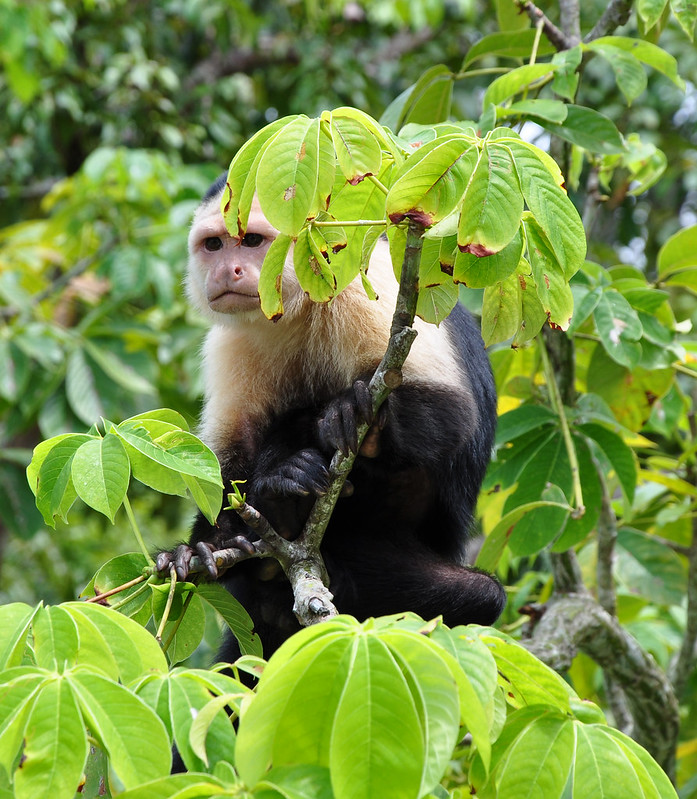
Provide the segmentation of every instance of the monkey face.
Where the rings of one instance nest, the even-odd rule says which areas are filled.
[[[269,247],[278,233],[266,220],[256,200],[251,210],[246,233],[241,237],[233,237],[226,229],[220,209],[220,195],[216,195],[201,205],[195,216],[189,238],[189,265],[187,281],[188,294],[194,305],[214,322],[228,324],[238,315],[261,317],[258,286],[261,267]]]

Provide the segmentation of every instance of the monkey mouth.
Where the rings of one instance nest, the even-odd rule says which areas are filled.
[[[230,290],[226,290],[208,299],[209,306],[212,310],[224,313],[233,313],[239,310],[246,310],[258,306],[260,302],[258,294],[249,294]]]

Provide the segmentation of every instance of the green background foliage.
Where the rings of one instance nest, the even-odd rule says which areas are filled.
[[[497,572],[510,591],[501,627],[518,638],[530,633],[540,605],[559,597],[562,554],[572,550],[584,585],[644,653],[650,653],[680,705],[679,737],[659,727],[634,733],[670,772],[674,767],[682,799],[697,796],[697,709],[693,652],[697,635],[695,343],[693,328],[697,315],[697,60],[694,1],[639,2],[619,28],[557,50],[510,1],[296,2],[69,0],[41,3],[0,0],[0,388],[0,596],[7,619],[4,662],[14,686],[0,751],[2,796],[24,737],[32,763],[14,789],[47,793],[79,776],[91,728],[127,796],[214,795],[239,788],[223,754],[230,729],[221,707],[238,708],[243,689],[231,678],[189,670],[168,672],[156,650],[129,627],[97,634],[103,615],[71,605],[37,609],[10,603],[62,602],[110,588],[147,566],[146,555],[123,555],[89,578],[112,556],[134,549],[125,533],[133,515],[150,550],[183,540],[193,509],[186,490],[214,514],[215,475],[203,466],[181,473],[198,444],[188,436],[200,408],[199,349],[203,328],[181,294],[187,226],[198,199],[243,143],[267,124],[294,114],[294,142],[317,142],[309,203],[273,221],[319,264],[339,239],[303,225],[318,196],[331,192],[334,217],[398,218],[418,208],[438,223],[425,235],[419,314],[437,322],[458,297],[480,314],[500,393],[497,452],[480,500],[478,527],[485,537],[476,563]],[[403,632],[364,633],[347,625],[340,631],[309,632],[306,655],[322,648],[316,685],[327,682],[346,650],[357,660],[385,656],[400,713],[352,718],[339,704],[327,705],[323,725],[404,726],[405,796],[432,789],[450,753],[431,749],[442,734],[450,742],[461,722],[471,730],[476,750],[457,758],[438,797],[464,797],[468,779],[481,796],[519,796],[527,779],[545,779],[545,795],[561,797],[570,778],[577,796],[671,795],[660,772],[631,739],[605,725],[600,710],[561,693],[562,682],[522,648],[493,632],[467,634],[481,642],[459,647],[439,628],[417,645]],[[241,740],[237,771],[253,785],[269,757],[274,767],[253,791],[260,796],[330,796],[372,776],[373,751],[352,772],[341,756],[359,758],[346,741],[316,761],[299,754],[313,742],[267,736],[264,724],[298,726],[292,714],[304,709],[296,652],[268,672]],[[188,609],[190,627],[165,626],[172,662],[184,661],[206,637],[192,664],[209,663],[218,631],[213,609],[240,630],[245,616],[225,595],[195,593],[184,583],[171,598],[168,585],[126,595],[125,612],[139,622]],[[562,668],[576,695],[596,703],[619,729],[633,730],[609,664],[583,648]],[[308,269],[306,290],[325,301],[357,274],[374,235],[344,228],[346,245],[319,278]],[[272,214],[274,181],[288,154],[279,137],[256,164]],[[37,508],[24,471],[40,440],[69,436],[43,452],[46,481]],[[457,684],[461,718],[430,717],[430,697],[449,691],[447,673]],[[191,769],[209,768],[210,776],[165,778],[172,737]],[[589,34],[611,2],[580,3],[580,33]],[[434,681],[419,688],[404,664],[430,662]],[[134,717],[158,754],[140,760]],[[295,697],[285,720],[269,699],[275,690]],[[350,691],[368,691],[372,670],[351,671]],[[400,134],[396,141],[382,139],[363,111]],[[492,212],[451,217],[461,201]],[[321,153],[332,143],[338,166],[329,176]],[[576,247],[580,234],[572,203],[583,219],[588,253]],[[389,190],[387,199],[370,179],[345,187],[370,172]],[[160,793],[137,787],[148,777],[162,779]],[[176,408],[180,416],[153,419],[152,408]],[[592,751],[608,755],[597,771],[587,767]],[[98,477],[85,486],[72,484],[73,471]],[[280,310],[270,291],[262,297],[269,316]],[[640,782],[608,778],[625,766]],[[548,318],[571,337],[549,330],[534,338]],[[556,3],[538,4],[560,26]],[[40,765],[57,759],[66,765],[52,775]],[[397,232],[390,243],[395,254],[405,245]],[[182,706],[204,716],[197,728]],[[505,683],[490,681],[494,661]],[[448,181],[423,180],[429,168]],[[463,677],[447,658],[459,658]]]

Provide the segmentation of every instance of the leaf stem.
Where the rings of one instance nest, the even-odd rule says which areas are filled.
[[[125,495],[123,501],[123,505],[135,536],[141,551],[144,555],[151,566],[154,566],[154,561],[146,546],[140,530],[131,505],[127,495]]]
[[[176,588],[177,580],[176,571],[173,564],[170,567],[170,587],[166,603],[156,634],[156,639],[162,647],[162,635],[167,622],[169,618],[169,614],[172,606]]]
[[[121,592],[148,579],[148,575],[140,575],[140,576],[129,581],[121,585],[102,593],[97,594],[93,597],[89,597],[85,601],[89,603],[95,603]],[[128,602],[132,597],[128,597]]]
[[[539,348],[543,364],[543,369],[553,408],[559,419],[562,434],[570,465],[574,495],[575,509],[572,513],[572,518],[579,518],[586,514],[580,477],[580,470],[577,457],[564,407],[554,373],[551,366],[544,339],[540,336],[538,338]]]
[[[380,191],[386,195],[388,194],[388,189],[376,176],[372,175],[367,175],[367,179],[371,181]],[[382,222],[379,224],[383,224]]]

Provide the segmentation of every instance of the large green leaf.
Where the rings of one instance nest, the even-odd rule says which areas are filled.
[[[523,210],[523,197],[516,167],[510,149],[495,142],[485,142],[476,167],[466,187],[457,237],[458,246],[462,252],[470,252],[478,256],[487,256],[501,251],[510,243],[518,231]]]
[[[94,438],[85,434],[65,434],[44,441],[35,448],[32,460],[27,468],[27,476],[30,487],[35,494],[37,507],[48,525],[55,528],[55,516],[61,516],[64,520],[77,495],[72,483],[71,470],[72,460],[76,451],[85,443]]]
[[[97,674],[84,671],[74,671],[68,676],[87,726],[103,747],[109,756],[110,765],[126,788],[163,776],[169,772],[171,761],[170,741],[162,722],[152,710],[140,699],[121,685]]]
[[[561,266],[565,277],[568,281],[581,267],[585,261],[586,245],[585,233],[579,214],[563,188],[563,178],[556,163],[544,152],[521,140],[512,138],[503,140],[510,149],[514,158],[525,201],[536,222],[549,240],[557,260]]]
[[[587,45],[589,49],[599,54],[607,61],[614,73],[619,88],[625,97],[628,105],[645,91],[648,82],[646,74],[639,60],[629,51],[608,43],[599,43],[599,39]]]
[[[108,432],[103,438],[97,438],[86,442],[76,451],[71,464],[72,483],[78,496],[89,506],[105,515],[113,524],[115,514],[121,505],[126,495],[130,479],[130,463],[124,446],[117,436]]]
[[[272,658],[259,683],[257,696],[248,704],[241,719],[235,759],[240,775],[249,784],[255,784],[270,763],[329,765],[336,799],[347,797],[418,796],[439,777],[457,735],[458,715],[451,711],[457,703],[456,682],[450,667],[435,645],[416,633],[370,630],[371,621],[362,626],[344,616],[321,625],[322,630],[306,629],[288,641]]]
[[[664,49],[648,41],[620,36],[608,36],[599,38],[586,46],[592,49],[601,49],[607,46],[621,49],[629,53],[638,60],[662,73],[680,88],[684,89],[684,81],[679,77],[677,60]],[[697,5],[694,5],[695,11],[697,17]]]
[[[270,142],[264,151],[258,166],[256,189],[260,205],[268,221],[281,232],[293,237],[297,236],[308,218],[313,218],[321,210],[326,209],[334,178],[335,158],[332,142],[321,132],[320,120],[300,116],[284,127]]]
[[[381,143],[373,136],[371,131],[358,119],[352,116],[343,116],[339,110],[330,114],[330,125],[331,135],[339,166],[344,176],[350,184],[354,185],[363,180],[366,176],[379,174],[382,161],[382,154]]]
[[[61,606],[47,606],[39,609],[34,619],[32,627],[33,635],[33,645],[37,666],[61,673],[75,664],[78,655],[79,639],[77,626],[67,611]]]
[[[60,799],[72,799],[78,788],[88,752],[88,744],[81,715],[73,692],[67,679],[59,678],[46,682],[32,709],[27,725],[21,767],[16,771],[14,785],[16,799],[34,799],[39,796]]]
[[[406,217],[412,218],[427,227],[445,218],[455,209],[462,198],[476,162],[477,150],[470,138],[456,135],[437,139],[423,145],[407,160],[394,178],[386,200],[385,213],[394,224],[398,223]]]
[[[256,189],[256,177],[260,158],[266,148],[282,129],[294,122],[296,115],[276,120],[259,131],[251,138],[245,142],[235,156],[229,168],[225,190],[222,197],[221,208],[227,228],[234,235],[243,235],[246,231],[251,203]]]
[[[396,133],[407,123],[433,124],[449,119],[454,77],[450,69],[443,65],[434,65],[427,70],[416,83],[404,91],[389,105],[380,118],[380,123]]]
[[[564,272],[564,265],[559,262],[549,240],[535,219],[526,217],[524,223],[529,259],[537,295],[549,322],[556,327],[566,330],[570,324],[573,312],[573,296]]]
[[[498,105],[512,96],[532,87],[537,82],[552,75],[557,68],[555,64],[543,63],[541,64],[528,64],[514,69],[493,81],[486,90],[482,103],[484,109],[490,104]]]
[[[659,276],[659,281],[663,281],[670,275],[677,273],[681,275],[683,269],[687,272],[697,268],[697,225],[684,228],[673,235],[666,241],[659,251],[657,261]]]
[[[622,137],[614,123],[607,117],[593,109],[581,106],[569,104],[567,108],[567,116],[562,124],[556,124],[548,121],[541,116],[538,120],[539,124],[559,137],[592,153],[613,154],[624,152],[625,146]]]
[[[283,313],[282,288],[283,272],[292,242],[292,237],[280,233],[274,240],[269,248],[263,262],[259,282],[259,294],[261,302],[261,310],[269,319],[276,321]]]
[[[636,342],[641,338],[643,329],[636,312],[619,292],[613,289],[608,289],[601,295],[593,313],[595,324],[603,346],[613,360],[629,368],[636,366],[641,354],[641,348]]]
[[[528,58],[532,52],[533,46],[538,38],[536,30],[531,28],[526,30],[508,30],[486,35],[469,48],[462,65],[461,70],[463,71],[471,64],[480,59],[490,56],[495,56],[511,58]],[[543,36],[538,42],[537,55],[547,55],[554,52],[554,46]]]

